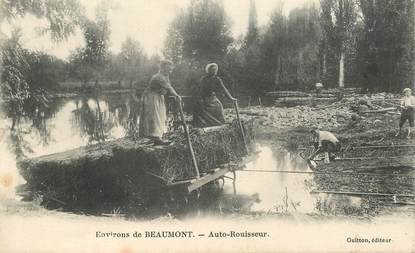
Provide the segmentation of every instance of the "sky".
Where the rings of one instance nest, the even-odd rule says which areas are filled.
[[[119,53],[122,42],[129,36],[139,41],[148,55],[161,53],[163,46],[168,26],[179,10],[189,5],[191,0],[105,0],[112,7],[109,16],[111,28],[110,43],[110,50],[114,53]],[[10,34],[13,27],[20,27],[23,35],[22,42],[25,47],[32,50],[40,50],[56,56],[62,59],[67,59],[70,52],[79,47],[83,46],[83,37],[79,30],[73,35],[63,42],[57,43],[52,42],[47,34],[42,36],[38,34],[37,28],[45,24],[45,20],[36,18],[30,15],[23,18],[16,19],[11,23],[3,22],[0,26],[1,31],[7,35]],[[232,21],[232,31],[234,38],[246,32],[248,24],[249,0],[222,0],[224,4],[225,10]],[[259,26],[266,24],[273,9],[278,6],[281,0],[256,0],[256,6]],[[102,0],[80,0],[82,4],[85,8],[89,17],[93,17],[95,9],[98,5],[103,4]],[[292,9],[300,6],[310,0],[285,0],[283,4],[285,13]]]

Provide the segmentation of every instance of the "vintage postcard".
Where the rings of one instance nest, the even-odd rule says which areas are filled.
[[[53,0],[0,0],[0,253],[49,253],[236,252],[415,252],[415,0]]]

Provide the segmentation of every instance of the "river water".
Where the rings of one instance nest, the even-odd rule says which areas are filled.
[[[103,96],[98,99],[83,97],[56,99],[48,105],[36,109],[30,108],[15,124],[14,130],[10,130],[12,119],[3,113],[0,122],[0,201],[17,200],[21,199],[16,192],[15,188],[25,182],[16,170],[16,159],[39,156],[63,151],[108,140],[124,137],[131,129],[131,122],[136,122],[137,103],[128,95]],[[358,209],[362,204],[361,198],[356,197],[334,196],[310,193],[315,186],[312,174],[294,174],[278,173],[269,171],[309,171],[307,165],[297,157],[288,153],[276,154],[272,147],[265,144],[255,144],[255,154],[246,165],[246,171],[236,171],[235,194],[232,179],[226,178],[222,183],[221,190],[214,201],[208,200],[213,203],[210,209],[215,212],[246,213],[301,213],[305,214],[338,212],[346,206]]]

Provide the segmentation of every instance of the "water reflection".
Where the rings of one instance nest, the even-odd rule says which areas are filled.
[[[71,121],[73,128],[79,128],[79,131],[82,137],[87,137],[90,143],[97,142],[102,142],[107,140],[111,138],[111,131],[115,126],[115,119],[108,109],[108,105],[106,101],[100,101],[94,97],[93,99],[86,97],[84,97],[79,100],[75,100],[76,109],[72,111],[73,117]]]
[[[34,157],[63,151],[94,143],[122,137],[127,133],[129,117],[134,118],[133,114],[137,111],[127,98],[129,96],[115,95],[115,96],[85,97],[54,99],[45,96],[41,99],[33,100],[25,106],[19,114],[13,113],[3,110],[0,119],[0,182],[8,182],[0,185],[0,198],[14,198],[14,187],[24,182],[17,172],[16,161],[29,157]]]
[[[266,212],[281,213],[296,212],[309,213],[313,212],[315,205],[314,197],[310,194],[310,189],[305,182],[312,179],[313,175],[301,174],[293,174],[262,172],[247,172],[241,171],[237,173],[236,186],[238,194],[253,196],[251,203],[250,210],[256,212]],[[273,153],[272,147],[258,145],[256,149],[258,152],[256,159],[246,165],[246,170],[261,170],[278,171],[282,170],[291,171],[304,171],[309,169],[304,163],[296,163],[295,157],[291,157],[289,153],[283,153],[277,156]],[[229,195],[232,191],[231,183],[228,179],[224,189]],[[254,196],[258,197],[257,201]]]
[[[124,94],[103,94],[98,91],[93,90],[82,96],[70,98],[52,98],[46,93],[40,91],[32,97],[28,98],[26,102],[16,110],[7,110],[12,104],[3,103],[4,107],[0,111],[0,143],[1,147],[0,168],[0,181],[6,174],[8,179],[12,173],[12,186],[6,189],[0,185],[0,191],[10,197],[16,185],[20,184],[24,181],[17,172],[16,162],[22,159],[60,152],[75,148],[128,136],[135,136],[138,131],[139,115],[139,100],[137,95],[132,92]]]
[[[296,213],[330,215],[363,215],[370,214],[373,203],[366,199],[344,195],[316,194],[310,193],[314,190],[319,188],[314,178],[322,175],[294,172],[312,172],[300,157],[294,156],[287,152],[275,153],[271,147],[267,146],[257,145],[256,149],[258,153],[255,159],[251,162],[247,164],[245,169],[250,171],[237,171],[237,177],[236,181],[237,195],[233,196],[232,181],[227,178],[224,190],[224,194],[220,197],[222,201],[221,205],[226,207],[226,209],[239,212],[262,213],[294,214]],[[280,173],[277,171],[293,172],[295,173]]]

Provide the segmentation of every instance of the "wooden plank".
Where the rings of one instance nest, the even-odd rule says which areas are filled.
[[[399,156],[397,157],[349,157],[337,158],[333,161],[347,161],[352,160],[350,161],[357,160],[365,160],[382,159],[398,159],[408,157],[406,156]]]
[[[402,100],[398,98],[394,99],[380,98],[369,98],[369,100],[374,101],[399,101]]]
[[[201,128],[205,134],[206,133],[218,131],[222,129],[227,127],[227,124],[218,126],[207,127]]]
[[[199,179],[196,178],[189,178],[189,179],[177,181],[171,182],[166,184],[168,187],[173,186],[181,185],[184,184],[188,184],[193,183]],[[217,168],[212,170],[212,173],[219,171],[221,167],[222,169],[224,168],[228,169],[230,171],[234,170],[237,167],[239,167],[239,165],[232,163],[228,163],[226,164],[222,164],[219,166],[220,168]],[[207,174],[205,172],[202,176],[202,177],[211,174],[211,173]]]
[[[219,178],[231,171],[227,168],[221,168],[223,169],[219,169],[213,173],[207,175],[195,180],[191,183],[190,183],[188,187],[188,191],[191,192],[210,182]]]
[[[186,180],[182,180],[169,183],[166,185],[170,187],[171,186],[175,186],[177,185],[188,184],[193,182],[197,179],[190,179]]]
[[[271,170],[249,169],[244,169],[242,170],[238,170],[238,172],[248,172],[269,173],[275,173],[296,174],[304,174],[325,175],[335,175],[344,176],[342,175],[351,176],[374,176],[403,177],[406,179],[410,179],[414,180],[415,178],[415,177],[408,177],[408,175],[404,174],[379,173],[367,172],[368,173],[362,172],[332,172],[326,171],[322,172],[314,171],[299,171],[277,170]],[[373,167],[374,170],[378,167]]]
[[[399,194],[381,193],[362,192],[352,192],[334,191],[323,191],[315,190],[310,192],[313,194],[317,194],[321,193],[328,194],[350,195],[361,196],[383,196],[408,197],[415,197],[415,195],[413,194]]]
[[[365,146],[360,146],[352,147],[351,150],[356,149],[368,149],[372,148],[374,149],[389,148],[393,148],[410,147],[415,147],[415,145],[411,145],[407,144],[409,145],[375,145],[369,146],[371,145]]]
[[[372,169],[380,169],[405,168],[415,168],[415,160],[414,156],[398,156],[394,157],[375,157],[359,159],[350,160],[346,159],[342,160],[336,160],[327,164],[323,163],[319,163],[317,167],[319,170],[332,169],[344,168],[363,169],[367,170]]]
[[[415,205],[415,202],[406,202],[396,201],[398,202],[394,202],[394,204],[401,205]]]
[[[164,183],[166,182],[166,179],[160,176],[150,172],[146,171],[145,172],[145,173],[154,177],[158,179]]]
[[[396,110],[398,109],[395,107],[389,107],[391,108],[386,108],[375,110],[366,111],[362,111],[362,113],[378,113],[391,111]]]

